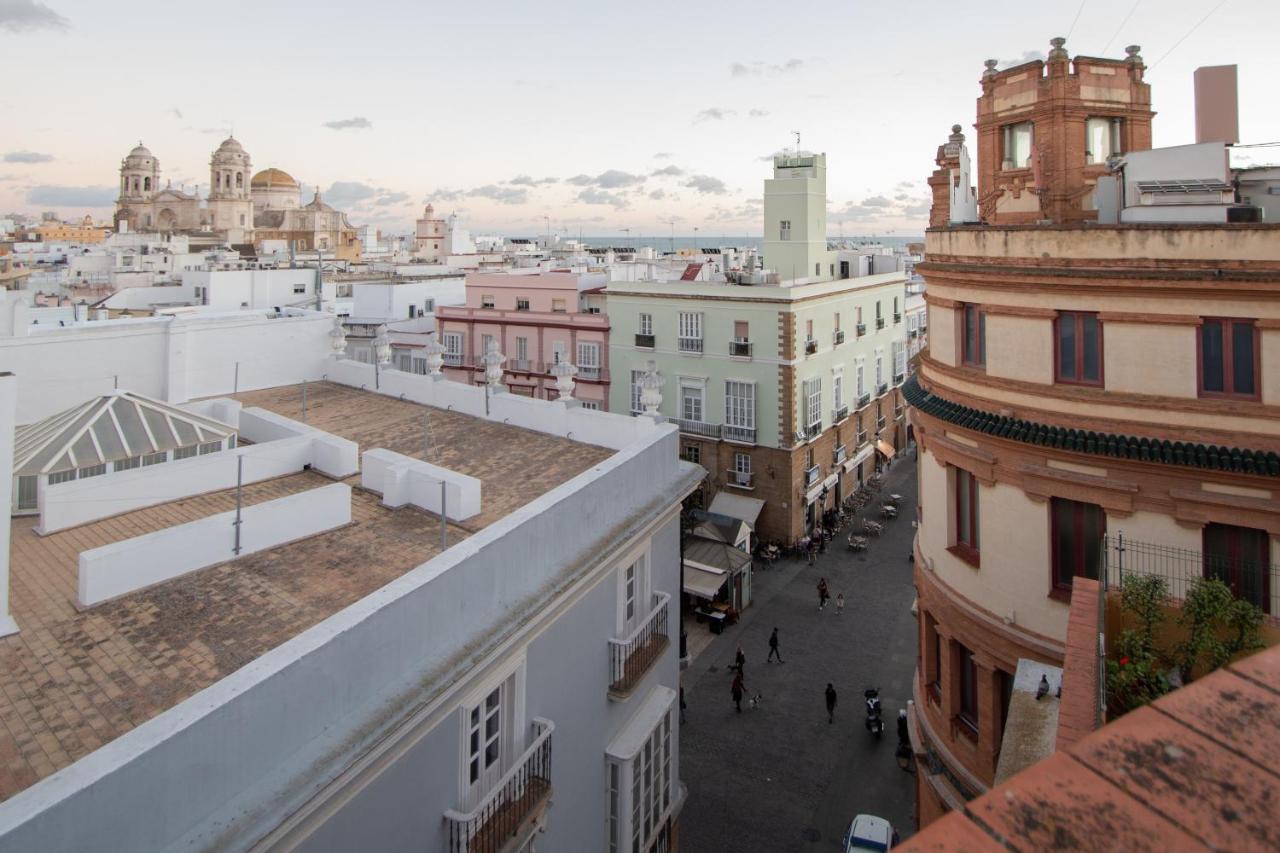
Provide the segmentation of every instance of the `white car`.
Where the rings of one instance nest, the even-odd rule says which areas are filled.
[[[858,814],[850,825],[845,838],[845,853],[859,853],[859,851],[877,851],[885,853],[893,848],[895,834],[890,823],[885,819],[871,815]]]

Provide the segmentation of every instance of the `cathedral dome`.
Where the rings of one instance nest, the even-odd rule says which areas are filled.
[[[140,142],[128,155],[131,158],[153,158],[153,153]]]
[[[251,178],[251,189],[284,189],[299,190],[300,186],[292,176],[280,169],[272,167],[258,172]]]
[[[215,163],[245,167],[249,162],[249,155],[237,140],[232,137],[227,137],[213,153],[212,158]]]
[[[244,153],[244,150],[240,143],[233,137],[229,137],[218,146],[217,152],[234,153]]]

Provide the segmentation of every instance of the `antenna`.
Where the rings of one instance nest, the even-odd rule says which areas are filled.
[[[792,131],[792,133],[796,138],[796,145],[797,153],[799,153],[801,146],[801,133],[798,131]]]

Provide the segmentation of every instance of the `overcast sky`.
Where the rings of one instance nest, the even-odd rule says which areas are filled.
[[[457,211],[476,232],[539,233],[546,227],[590,235],[668,233],[673,217],[677,234],[759,234],[761,193],[770,154],[802,137],[803,147],[828,153],[831,234],[921,233],[932,157],[954,122],[971,128],[984,58],[1008,64],[1043,55],[1051,36],[1066,35],[1071,53],[1122,57],[1125,44],[1141,44],[1153,90],[1156,146],[1193,142],[1192,72],[1199,65],[1240,65],[1241,132],[1244,142],[1280,141],[1274,84],[1280,77],[1280,1],[1268,0],[1057,0],[1053,2],[767,2],[449,2],[150,2],[0,0],[0,63],[6,83],[0,97],[0,210],[109,217],[121,159],[141,138],[160,160],[163,179],[207,190],[209,154],[231,129],[249,152],[256,170],[276,165],[348,212],[353,222],[407,231],[427,199],[441,212]]]

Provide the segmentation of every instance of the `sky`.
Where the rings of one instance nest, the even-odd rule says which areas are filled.
[[[997,58],[1003,66],[1043,56],[1051,36],[1066,36],[1070,53],[1123,58],[1125,44],[1141,44],[1153,90],[1155,146],[1193,142],[1192,72],[1200,65],[1239,64],[1242,142],[1280,141],[1280,111],[1274,110],[1274,81],[1280,78],[1280,3],[1275,0],[1076,0],[962,3],[925,0],[814,2],[523,2],[252,2],[0,0],[0,116],[0,211],[110,218],[121,158],[141,139],[160,160],[163,180],[207,191],[209,154],[233,130],[258,168],[281,167],[305,185],[304,202],[316,187],[355,224],[371,223],[388,232],[409,232],[427,200],[442,214],[456,212],[473,233],[603,235],[759,235],[762,192],[771,153],[793,145],[827,153],[830,234],[920,234],[927,216],[927,184],[937,147],[957,122],[971,134],[984,59]]]

